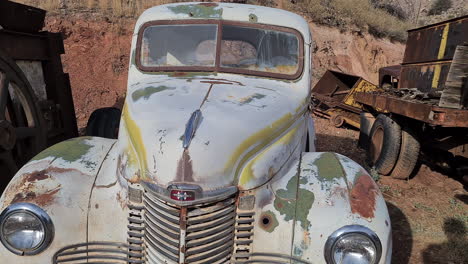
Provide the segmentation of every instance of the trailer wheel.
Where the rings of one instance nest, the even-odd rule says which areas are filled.
[[[86,136],[92,136],[116,139],[118,135],[119,123],[120,125],[121,110],[117,108],[109,107],[107,108],[101,108],[94,111],[91,115],[88,121],[86,129]]]
[[[46,127],[32,87],[22,71],[11,58],[0,51],[0,169],[2,176],[0,184],[0,192],[9,180],[8,177],[13,176],[20,167],[36,154],[45,148],[47,139],[46,134]]]
[[[344,125],[345,121],[343,117],[341,115],[337,114],[332,116],[331,121],[334,126],[338,128]]]
[[[395,166],[391,174],[391,177],[397,179],[406,179],[410,176],[414,169],[417,163],[419,155],[420,148],[420,144],[414,133],[410,129],[406,128],[402,128],[402,132],[401,147],[399,156]]]
[[[368,163],[375,168],[377,172],[383,175],[389,175],[394,167],[398,158],[401,144],[401,127],[396,122],[386,115],[379,114],[372,127],[369,137],[368,152],[367,150],[368,158]]]

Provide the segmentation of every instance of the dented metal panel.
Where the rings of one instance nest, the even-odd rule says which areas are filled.
[[[306,225],[297,218],[296,221],[292,255],[312,263],[324,256],[323,250],[327,239],[334,231],[343,226],[353,224],[365,226],[377,233],[383,245],[382,257],[379,263],[386,263],[391,255],[391,228],[389,215],[383,198],[378,187],[365,170],[356,163],[341,155],[333,153],[306,153],[302,158],[300,171],[299,189],[306,193],[312,193],[314,203],[305,216]],[[309,199],[303,199],[300,203],[308,203]]]
[[[45,210],[51,217],[55,227],[55,237],[48,249],[41,254],[23,259],[8,251],[4,246],[0,244],[0,253],[2,261],[14,263],[51,263],[53,254],[61,248],[74,243],[81,243],[87,240],[87,227],[88,222],[87,215],[90,193],[100,165],[115,141],[106,139],[85,137],[68,140],[53,146],[40,153],[18,172],[6,189],[0,199],[0,209],[2,210],[11,203],[26,202],[36,204]]]

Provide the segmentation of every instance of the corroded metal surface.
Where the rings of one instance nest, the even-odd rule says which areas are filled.
[[[323,76],[312,90],[313,101],[314,105],[314,113],[331,119],[335,126],[339,127],[345,122],[355,127],[359,128],[359,115],[363,108],[363,104],[356,100],[356,94],[363,92],[373,92],[382,90],[379,87],[367,81],[360,77],[339,72],[327,70]]]
[[[408,36],[406,48],[404,56],[403,64],[428,62],[446,60],[452,60],[457,45],[463,44],[467,37],[466,33],[468,30],[468,16],[464,16],[439,23],[419,28],[413,29],[408,31]]]
[[[457,109],[444,108],[428,104],[421,103],[420,101],[414,100],[407,100],[384,94],[376,94],[360,93],[356,95],[356,99],[363,104],[379,108],[383,112],[387,113],[389,112],[401,115],[433,125],[439,125],[443,127],[468,127],[468,111]]]
[[[450,66],[456,49],[458,45],[462,45],[468,41],[468,36],[466,33],[468,30],[468,16],[464,16],[436,24],[415,29],[408,31],[408,38],[402,66],[399,88],[417,88],[423,92],[427,92],[433,89],[443,90],[445,87],[445,83]]]
[[[88,238],[87,228],[88,224],[87,214],[89,203],[90,193],[97,175],[100,165],[115,141],[97,138],[78,138],[60,143],[42,152],[20,170],[8,186],[0,199],[0,209],[2,210],[11,203],[26,202],[38,205],[48,213],[55,225],[55,237],[48,249],[39,255],[33,257],[30,263],[50,263],[55,252],[67,245],[85,242]],[[20,263],[26,260],[20,259],[1,245],[0,252],[3,261],[14,263]]]

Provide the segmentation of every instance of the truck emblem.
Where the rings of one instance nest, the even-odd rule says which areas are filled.
[[[171,190],[170,195],[171,199],[179,201],[191,201],[195,200],[195,193],[194,191],[176,190]]]
[[[186,125],[183,142],[183,148],[186,149],[188,148],[198,126],[201,119],[201,112],[199,109],[192,113],[192,114],[189,120]]]

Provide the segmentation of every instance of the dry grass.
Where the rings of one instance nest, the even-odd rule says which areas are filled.
[[[318,23],[345,28],[350,25],[355,25],[362,29],[367,28],[370,33],[379,37],[388,37],[397,40],[402,41],[406,39],[406,31],[411,25],[407,22],[393,16],[383,9],[374,7],[369,0],[300,0],[297,5],[306,12]]]
[[[303,11],[310,15],[316,23],[339,27],[344,30],[348,29],[350,25],[355,25],[362,29],[366,28],[370,33],[380,37],[387,37],[401,41],[405,40],[406,36],[406,31],[409,27],[408,23],[393,16],[383,9],[374,7],[369,0],[297,0],[296,4],[285,4],[291,2],[284,0],[248,0],[247,3],[262,5],[275,6],[282,1],[283,8]],[[79,1],[65,0],[16,0],[16,1],[40,7],[50,11],[56,11],[65,6],[67,10],[95,11],[118,17],[135,17],[148,8],[152,6],[173,2],[182,2],[191,0],[83,0]]]
[[[57,11],[63,8],[67,10],[94,11],[99,11],[105,14],[120,17],[133,17],[137,16],[146,9],[152,6],[174,2],[181,2],[185,0],[111,0],[83,0],[79,1],[65,0],[14,0],[14,1],[34,6],[53,12]]]

